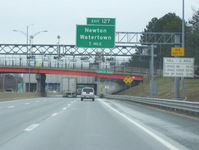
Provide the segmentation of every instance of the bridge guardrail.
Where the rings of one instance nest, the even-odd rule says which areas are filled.
[[[104,96],[105,98],[118,99],[123,100],[130,101],[143,104],[151,105],[155,106],[164,107],[176,110],[184,111],[194,113],[199,113],[199,102],[194,102],[179,100],[163,99],[156,98],[140,97],[133,96],[119,95],[106,95]]]
[[[66,60],[62,60],[62,61],[51,59],[53,60],[31,60],[29,61],[25,59],[24,60],[19,58],[1,58],[0,56],[0,65],[3,66],[14,66],[31,67],[44,67],[55,68],[72,69],[84,69],[95,70],[93,71],[100,69],[104,70],[108,70],[117,72],[126,73],[126,74],[131,73],[145,74],[149,74],[149,69],[147,68],[129,67],[119,66],[108,66],[110,67],[104,66],[98,66],[92,65],[92,62],[90,65],[79,62],[79,63],[70,62]]]

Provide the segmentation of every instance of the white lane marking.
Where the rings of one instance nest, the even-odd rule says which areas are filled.
[[[62,110],[66,110],[67,108],[68,107],[64,107],[63,109],[62,107]]]
[[[117,113],[121,116],[128,120],[129,121],[133,124],[135,125],[142,130],[154,138],[168,148],[172,150],[179,150],[178,148],[168,142],[157,135],[148,129],[144,127],[135,121],[128,117],[112,107],[106,103],[102,101],[103,105],[104,104],[111,109]]]
[[[58,115],[58,113],[54,113],[54,114],[51,115],[54,116]]]
[[[32,125],[25,129],[25,131],[31,131],[38,127],[40,125],[38,124],[32,124]]]
[[[9,106],[6,108],[10,108],[8,109],[13,108],[16,106]]]
[[[41,101],[36,101],[37,103]]]
[[[26,103],[26,105],[29,105],[31,103]]]

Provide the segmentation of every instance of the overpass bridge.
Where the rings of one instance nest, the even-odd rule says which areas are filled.
[[[11,66],[0,66],[0,72],[3,73],[26,73],[43,74],[58,74],[67,75],[84,76],[89,76],[105,78],[123,79],[128,76],[129,76],[134,80],[143,81],[143,76],[139,75],[133,75],[129,73],[125,72],[111,72],[111,74],[103,73],[99,73],[95,71],[97,70],[92,69],[88,70],[84,69],[72,68],[74,69],[66,68],[67,69],[61,68],[55,68],[37,67],[29,67]],[[110,72],[112,70],[101,70],[104,71]]]
[[[47,62],[41,60],[39,61],[35,59],[29,60],[29,61],[17,58],[12,58],[6,57],[8,58],[1,58],[0,61],[0,72],[3,73],[22,73],[26,74],[26,78],[27,77],[29,73],[29,84],[25,85],[25,86],[27,90],[27,86],[29,86],[27,91],[30,91],[32,84],[30,84],[30,75],[33,76],[30,74],[36,74],[37,86],[37,91],[44,92],[45,90],[45,86],[46,74],[70,75],[77,76],[87,76],[103,78],[119,79],[123,79],[127,76],[130,76],[133,80],[142,81],[143,81],[143,76],[139,75],[134,75],[130,72],[125,72],[127,71],[123,68],[125,67],[120,67],[118,66],[101,68],[101,66],[97,66],[87,62],[89,65],[82,64],[76,65],[77,62],[73,62],[73,65],[67,64],[67,62],[63,61],[52,60]],[[104,71],[107,73],[99,72],[98,72],[100,68],[102,70],[100,71]]]
[[[154,45],[159,45],[163,44],[170,45],[180,45],[180,41],[178,41],[180,34],[178,33],[163,33],[123,32],[116,32],[115,43],[120,45],[116,45],[115,48],[78,48],[74,45],[50,45],[22,44],[0,44],[0,60],[1,64],[0,68],[0,72],[8,72],[27,73],[29,74],[34,73],[38,73],[38,84],[43,85],[45,82],[45,74],[65,74],[85,76],[92,76],[110,78],[114,78],[123,79],[127,76],[132,76],[133,80],[137,80],[142,81],[143,77],[138,75],[134,75],[131,73],[119,72],[119,68],[115,65],[115,67],[111,66],[109,67],[105,64],[106,67],[101,67],[103,68],[95,67],[92,71],[92,67],[87,68],[81,67],[81,69],[75,67],[76,64],[86,60],[93,59],[101,61],[101,65],[105,59],[114,60],[116,65],[116,57],[126,57],[137,56],[150,57],[150,81],[153,85],[154,65]],[[138,55],[134,54],[136,50],[141,50],[146,52]],[[105,71],[110,70],[115,72],[110,74],[102,72]],[[100,69],[104,70],[100,73],[95,71]],[[70,66],[69,61],[73,62],[72,63],[72,67]],[[55,58],[55,66],[52,65]],[[40,91],[44,91],[44,88],[40,88]],[[77,57],[80,57],[80,60],[76,60]]]

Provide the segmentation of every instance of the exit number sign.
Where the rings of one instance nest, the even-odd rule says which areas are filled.
[[[87,25],[115,25],[115,18],[87,18]]]

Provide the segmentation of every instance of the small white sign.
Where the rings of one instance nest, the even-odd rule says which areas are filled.
[[[178,58],[168,57],[164,57],[163,62],[163,76],[166,77],[194,77],[194,58],[180,58],[176,57]]]

